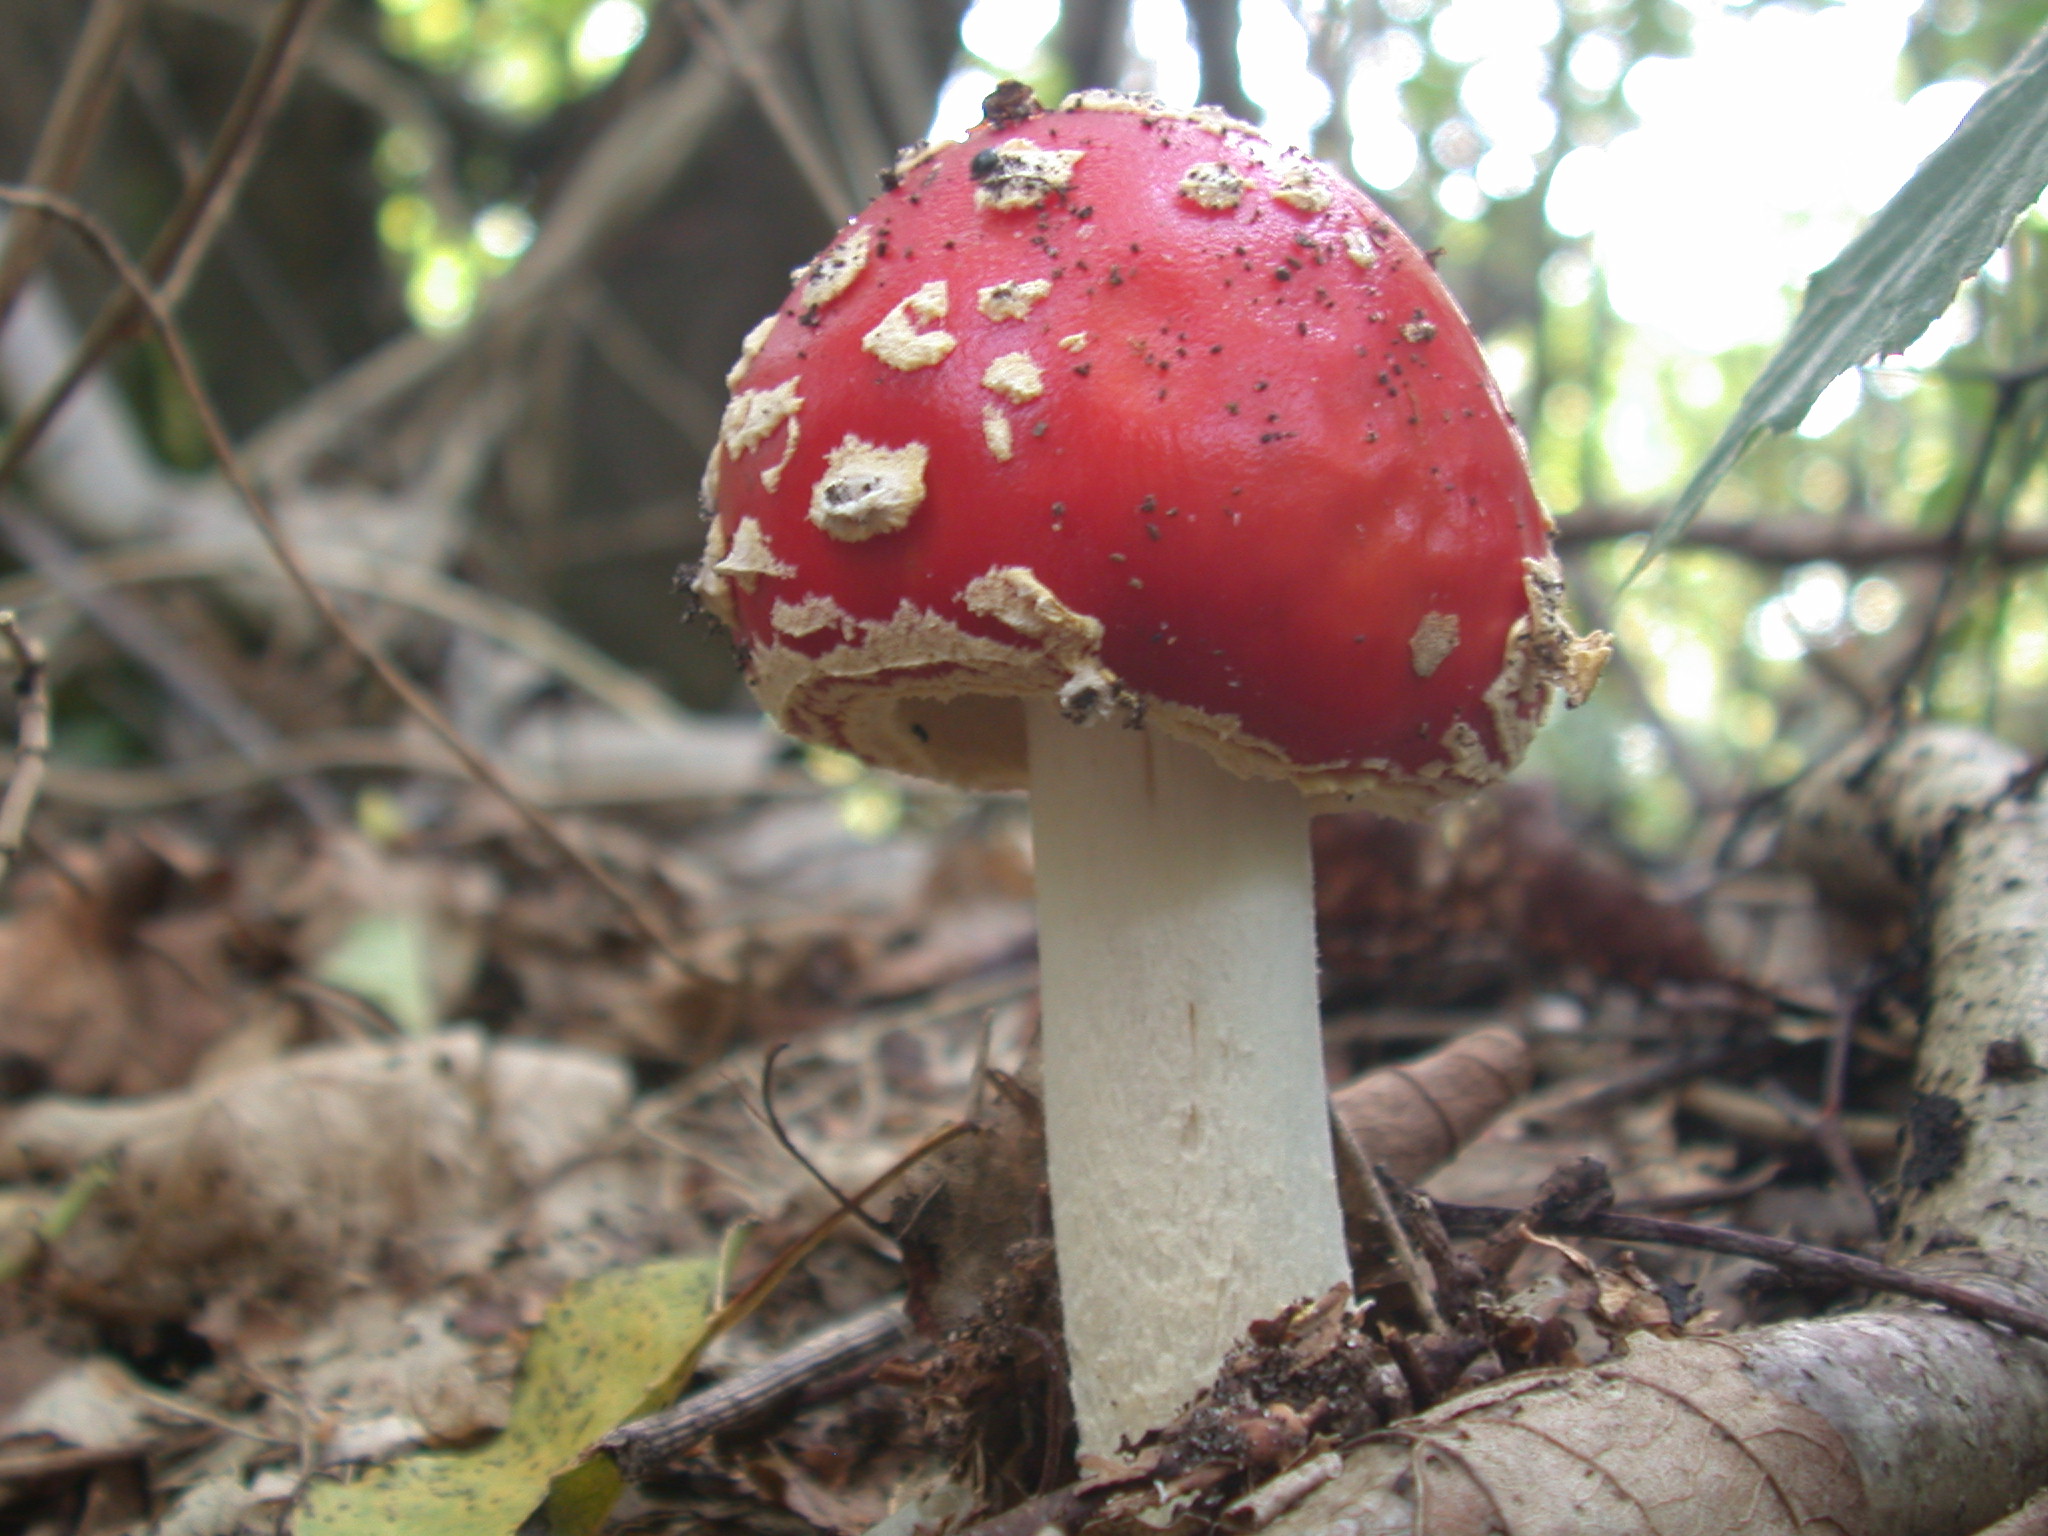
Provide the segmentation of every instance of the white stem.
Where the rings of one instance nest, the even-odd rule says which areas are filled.
[[[1049,702],[1027,706],[1038,898],[1049,1175],[1075,1408],[1083,1453],[1112,1455],[1121,1439],[1168,1421],[1213,1375],[1248,1323],[1347,1279],[1319,1043],[1307,806],[1290,785],[1239,780],[1193,748],[1151,731],[1069,724]]]

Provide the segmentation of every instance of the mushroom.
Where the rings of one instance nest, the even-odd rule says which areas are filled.
[[[880,197],[795,277],[790,300],[746,339],[703,493],[713,521],[694,591],[734,633],[758,698],[784,731],[895,770],[974,789],[1030,789],[1037,860],[1049,1173],[1072,1388],[1083,1451],[1105,1455],[1168,1418],[1205,1384],[1250,1321],[1347,1279],[1320,1064],[1308,827],[1311,810],[1349,803],[1409,817],[1500,779],[1521,756],[1557,690],[1582,700],[1608,653],[1605,635],[1574,636],[1519,438],[1466,323],[1424,257],[1372,202],[1321,166],[1219,113],[1091,90],[1049,111],[1006,89],[965,141],[905,152]]]

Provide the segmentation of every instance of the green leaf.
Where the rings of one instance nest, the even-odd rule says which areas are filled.
[[[1629,580],[1679,538],[1716,486],[1759,431],[1795,428],[1821,391],[1846,369],[1876,356],[1904,350],[1947,307],[1960,283],[1981,267],[2048,182],[2048,29],[2041,31],[1991,86],[1948,138],[1831,264],[1813,276],[1792,331],[1740,402],[1728,426],[1653,534]],[[1730,240],[1730,259],[1740,260],[1740,241]]]
[[[317,963],[314,973],[318,979],[363,998],[377,1006],[410,1037],[431,1034],[438,1021],[432,986],[424,917],[409,911],[372,911],[355,918]]]
[[[507,1427],[492,1443],[472,1452],[419,1454],[370,1471],[353,1484],[319,1484],[309,1493],[293,1528],[299,1536],[511,1536],[545,1502],[553,1536],[587,1536],[599,1527],[621,1488],[617,1471],[607,1459],[581,1460],[585,1452],[618,1425],[667,1404],[694,1367],[713,1310],[717,1264],[703,1260],[665,1260],[599,1275],[572,1287],[549,1309],[522,1363]]]

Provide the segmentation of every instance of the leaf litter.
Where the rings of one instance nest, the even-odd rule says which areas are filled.
[[[1029,846],[1020,805],[931,795],[887,838],[850,833],[831,793],[783,793],[686,814],[582,818],[575,833],[673,923],[699,972],[681,980],[499,809],[464,796],[422,833],[384,816],[317,838],[267,822],[162,818],[101,835],[86,824],[23,869],[0,945],[16,954],[0,1028],[10,1109],[0,1144],[0,1222],[20,1256],[0,1356],[0,1495],[30,1513],[60,1490],[147,1467],[165,1531],[518,1530],[598,1438],[672,1396],[674,1370],[741,1384],[799,1339],[905,1292],[919,1338],[890,1358],[798,1385],[629,1485],[558,1495],[555,1530],[855,1532],[896,1510],[948,1510],[955,1525],[1072,1488],[1101,1528],[1215,1519],[1246,1529],[1314,1490],[1332,1452],[1370,1428],[1534,1365],[1602,1361],[1630,1344],[1811,1304],[1735,1261],[1513,1238],[1459,1249],[1402,1204],[1449,1332],[1430,1334],[1399,1274],[1366,1262],[1374,1218],[1351,1213],[1361,1286],[1259,1324],[1209,1394],[1137,1449],[1150,1481],[1097,1480],[1072,1463],[1034,1088]],[[1841,1196],[1812,1146],[1768,1145],[1684,1106],[1698,1083],[1796,1111],[1817,1096],[1816,999],[1832,1001],[1841,962],[1805,888],[1776,876],[1682,905],[1588,845],[1540,792],[1514,787],[1430,829],[1346,815],[1317,824],[1329,1068],[1389,1169],[1453,1198],[1525,1206],[1560,1161],[1598,1158],[1622,1201],[1686,1201],[1826,1242],[1842,1237]],[[722,1241],[746,1225],[742,1280],[820,1221],[927,1135],[963,1117],[977,1127],[819,1245],[746,1322],[699,1348]],[[1856,1086],[1870,1114],[1899,1112],[1899,1058],[1871,1050]],[[1873,1048],[1895,1038],[1908,975],[1858,1016]],[[102,1403],[109,1431],[47,1408],[66,1394]],[[62,1191],[96,1180],[53,1227]],[[772,1107],[758,1086],[778,1046]],[[616,1480],[604,1458],[573,1478]]]

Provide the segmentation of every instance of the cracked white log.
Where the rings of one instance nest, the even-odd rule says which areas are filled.
[[[1069,724],[1050,701],[1027,703],[1042,977],[1045,1105],[1050,1187],[1074,1402],[1083,1452],[1113,1455],[1120,1440],[1169,1421],[1213,1376],[1247,1324],[1348,1279],[1321,1064],[1307,803],[1290,784],[1245,781],[1215,766],[1202,751],[1152,731]]]
[[[2001,1517],[2048,1480],[2048,1347],[1919,1304],[1886,1304],[1845,1316],[1775,1326],[1720,1339],[1638,1343],[1626,1359],[1588,1371],[1536,1373],[1503,1381],[1398,1426],[1351,1458],[1344,1472],[1267,1529],[1285,1536],[1548,1536],[1688,1536],[1739,1530],[1747,1536],[1963,1536]],[[1924,902],[1929,1000],[1915,1080],[1922,1096],[1889,1258],[2036,1308],[2048,1305],[2048,1188],[2039,1165],[2048,1137],[2048,1081],[2025,1062],[2048,1063],[2048,804],[2008,792],[2025,759],[1974,732],[1923,728],[1888,746],[1863,744],[1814,773],[1793,798],[1785,851],[1835,891],[1862,901]]]

